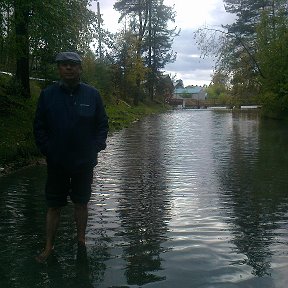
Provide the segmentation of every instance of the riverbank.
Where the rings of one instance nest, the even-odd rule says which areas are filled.
[[[0,145],[0,176],[14,171],[30,165],[34,165],[43,161],[43,160],[34,142],[32,125],[38,97],[40,91],[40,87],[32,83],[32,97],[29,99],[25,99],[18,97],[7,96],[0,87]],[[142,103],[137,106],[133,106],[123,101],[120,101],[116,104],[107,104],[106,107],[107,113],[109,117],[109,132],[110,134],[125,127],[127,127],[133,122],[153,113],[160,113],[169,109],[162,104],[152,103]]]

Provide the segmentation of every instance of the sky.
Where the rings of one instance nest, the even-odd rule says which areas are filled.
[[[233,15],[225,12],[223,0],[164,0],[165,5],[173,7],[176,13],[175,23],[171,23],[172,27],[178,26],[177,28],[181,29],[179,36],[175,37],[174,42],[172,47],[173,51],[177,53],[176,61],[167,65],[164,70],[166,74],[169,74],[176,79],[182,79],[184,86],[193,85],[203,86],[204,84],[209,85],[211,81],[211,75],[213,74],[214,62],[215,58],[201,58],[201,52],[198,48],[194,38],[194,33],[199,27],[207,26],[216,28],[231,22],[233,21]],[[112,32],[116,32],[121,26],[118,21],[120,14],[112,8],[116,0],[99,0],[102,17],[104,21],[104,28],[105,28]],[[96,1],[94,1],[93,8],[96,12]]]

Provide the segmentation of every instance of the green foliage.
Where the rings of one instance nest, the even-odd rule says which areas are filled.
[[[113,100],[110,96],[114,94],[114,88],[112,80],[113,78],[113,71],[111,65],[94,57],[96,56],[91,53],[87,53],[83,59],[83,65],[82,63],[83,70],[82,77],[82,81],[87,83],[97,88],[107,103],[111,102]]]
[[[6,77],[0,76],[0,107],[5,107],[5,109],[0,109],[0,133],[2,136],[0,139],[0,166],[2,167],[10,163],[13,163],[21,165],[25,162],[39,154],[37,149],[34,143],[34,139],[32,133],[32,121],[35,109],[36,101],[36,96],[29,99],[24,99],[16,95],[7,95],[6,90],[10,80]],[[39,88],[32,83],[32,90],[34,95],[39,93]]]
[[[144,81],[147,71],[146,67],[145,67],[141,57],[139,57],[137,50],[138,40],[136,36],[130,31],[122,31],[115,36],[115,45],[111,54],[114,60],[113,71],[113,84],[115,88],[114,91],[118,91],[118,98],[120,97],[124,100],[130,102],[130,98],[134,102],[138,102],[140,99],[141,90],[140,83]]]
[[[208,95],[208,100],[212,101],[212,103],[216,104],[223,104],[221,105],[227,104],[231,104],[233,101],[233,99],[231,99],[231,96],[229,92],[223,85],[217,84],[211,84],[213,85],[208,85],[210,86],[206,88],[206,91]]]
[[[268,91],[264,92],[261,96],[261,100],[262,102],[264,115],[268,116],[272,118],[283,118],[288,119],[288,85],[286,84],[282,89],[281,93],[277,93],[272,91]]]
[[[257,28],[257,35],[258,53],[257,53],[259,64],[265,76],[264,78],[260,79],[262,90],[262,97],[261,99],[263,103],[264,112],[269,115],[277,115],[281,118],[288,114],[288,107],[287,103],[288,93],[288,44],[288,21],[285,11],[280,9],[275,12],[272,18],[268,12],[263,13],[259,24]]]
[[[263,114],[271,118],[277,118],[281,112],[281,104],[276,94],[272,92],[266,92],[261,96],[263,105]]]
[[[262,81],[265,86],[274,86],[278,91],[281,85],[287,81],[288,68],[287,65],[288,50],[287,46],[288,42],[288,23],[286,15],[282,13],[276,16],[272,19],[265,13],[262,17],[260,23],[258,27],[258,58],[266,79]]]
[[[223,101],[223,95],[227,95],[228,93],[228,76],[225,74],[219,71],[216,71],[212,77],[212,81],[208,88],[207,86],[207,88],[206,91],[208,95],[208,99],[212,100],[220,100],[220,97]]]
[[[142,103],[136,106],[132,106],[123,101],[119,101],[117,105],[109,105],[106,107],[107,113],[109,117],[109,128],[110,132],[116,131],[122,128],[127,127],[132,123],[150,114],[162,112],[166,111],[170,107],[165,107],[165,106],[153,103],[146,104]]]
[[[89,46],[92,41],[95,32],[97,19],[95,13],[89,10],[90,0],[74,0],[70,1],[66,0],[52,0],[38,1],[34,0],[33,7],[33,15],[30,20],[31,42],[32,57],[34,61],[35,68],[41,68],[43,64],[48,64],[52,62],[55,56],[59,51],[68,50],[83,52],[89,51]]]
[[[6,71],[14,72],[18,82],[22,87],[22,96],[30,97],[29,76],[33,75],[42,78],[51,78],[54,74],[51,68],[51,64],[54,60],[56,54],[60,51],[67,50],[78,51],[83,53],[89,50],[96,28],[97,19],[95,13],[88,9],[92,0],[51,0],[47,1],[29,0],[25,1],[19,0],[5,0],[0,3],[0,61],[0,69]]]
[[[222,86],[218,84],[213,84],[215,85],[210,85],[207,89],[208,99],[219,99],[219,98],[222,92],[223,93],[224,93],[226,89]]]

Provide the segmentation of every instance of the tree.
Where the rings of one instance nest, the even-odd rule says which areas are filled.
[[[171,49],[174,38],[180,33],[176,31],[176,28],[170,29],[168,27],[168,21],[175,22],[175,13],[172,7],[167,6],[163,4],[163,0],[159,1],[150,1],[149,6],[149,32],[143,44],[144,60],[149,70],[148,81],[147,81],[150,99],[153,100],[155,87],[159,78],[161,69],[164,68],[167,63],[171,63],[175,60],[176,56]]]
[[[136,44],[136,53],[138,66],[142,61],[149,69],[149,76],[148,81],[149,93],[153,99],[153,83],[160,68],[168,62],[174,60],[172,53],[168,53],[171,47],[174,30],[169,30],[167,27],[167,22],[174,19],[173,9],[164,5],[162,0],[119,0],[115,3],[114,8],[121,13],[120,21],[127,17],[128,17],[128,21],[129,29],[134,36],[135,34]],[[141,80],[140,74],[136,71],[136,83],[137,91],[134,98],[134,103],[137,104],[140,98],[140,88]]]
[[[287,76],[288,40],[287,1],[279,0],[264,1],[240,0],[224,0],[228,12],[236,14],[237,17],[235,23],[225,26],[216,40],[214,28],[213,38],[208,32],[203,30],[198,30],[198,42],[204,54],[216,52],[218,58],[216,71],[223,71],[230,76],[231,90],[234,98],[248,103],[252,101],[259,102],[261,99],[264,110],[268,110],[273,111],[274,115],[282,115],[288,112],[288,91]],[[256,94],[259,99],[254,99]]]
[[[262,97],[264,108],[265,110],[281,116],[288,113],[288,47],[288,28],[287,11],[284,6],[283,9],[276,10],[272,15],[271,11],[267,11],[263,14],[260,22],[257,28],[257,39],[258,51],[257,55],[260,65],[266,76],[265,79],[260,79],[261,83]]]
[[[217,56],[216,71],[221,71],[230,76],[232,87],[232,94],[239,96],[239,91],[241,91],[241,95],[247,94],[252,94],[259,89],[259,77],[265,77],[258,62],[257,57],[256,28],[260,19],[261,11],[268,9],[271,5],[270,1],[234,0],[224,0],[226,12],[236,14],[236,21],[229,25],[224,26],[220,29],[207,28],[199,29],[196,35],[199,46],[203,52],[204,56],[209,54],[213,54]]]
[[[41,75],[47,75],[47,71],[49,71],[49,65],[54,60],[55,56],[59,51],[69,50],[78,51],[81,55],[90,50],[89,46],[97,30],[97,15],[89,9],[89,7],[91,0],[52,0],[38,1],[34,0],[31,21],[30,41],[31,61],[31,69]]]
[[[115,10],[119,11],[121,14],[120,21],[126,16],[131,16],[130,26],[130,30],[135,33],[136,41],[136,52],[137,58],[136,62],[138,63],[142,61],[141,54],[142,50],[143,38],[147,30],[149,10],[149,0],[118,0],[114,5]],[[140,75],[136,70],[136,81],[137,91],[134,96],[134,104],[137,105],[139,101],[141,92],[140,93],[140,88],[141,80]]]
[[[209,86],[206,90],[208,95],[208,99],[211,100],[215,101],[214,102],[218,101],[225,102],[224,100],[228,99],[227,98],[229,87],[229,79],[228,75],[225,74],[220,71],[216,71],[212,76],[212,80],[210,85]]]
[[[240,69],[243,75],[247,75],[246,80],[253,78],[256,84],[258,76],[264,78],[266,77],[261,68],[257,60],[257,54],[258,50],[257,41],[257,28],[261,20],[261,15],[264,13],[268,13],[270,18],[274,19],[276,11],[280,11],[283,7],[287,5],[287,1],[279,0],[224,0],[225,7],[226,11],[236,15],[236,20],[233,24],[227,25],[224,27],[230,35],[234,35],[236,37],[229,38],[221,54],[221,63],[226,65],[226,67],[230,67],[234,71]],[[275,24],[272,20],[273,24],[271,25],[275,28]],[[243,71],[246,66],[246,72]]]
[[[83,56],[83,60],[82,67],[83,65],[82,81],[90,84],[96,87],[100,91],[102,96],[107,100],[108,100],[110,94],[112,94],[112,90],[113,88],[111,84],[112,80],[112,71],[110,63],[107,63],[106,58],[96,58],[94,53],[90,51],[91,52],[86,52],[84,58]]]
[[[2,29],[0,35],[0,47],[1,51],[6,57],[0,60],[3,68],[7,67],[11,70],[14,70],[16,79],[22,88],[21,94],[26,97],[30,96],[29,80],[30,72],[37,72],[43,75],[48,69],[48,67],[57,52],[65,49],[74,50],[82,53],[89,50],[89,46],[95,33],[97,20],[95,13],[89,10],[90,0],[46,0],[42,1],[34,0],[2,0],[0,4],[0,24]],[[15,68],[11,69],[6,63],[15,63]]]

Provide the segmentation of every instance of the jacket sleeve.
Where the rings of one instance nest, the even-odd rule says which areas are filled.
[[[44,95],[43,91],[42,91],[39,98],[38,103],[35,114],[33,126],[33,130],[35,141],[36,144],[38,148],[43,155],[47,156],[48,150],[48,130],[44,101]]]
[[[96,147],[97,152],[101,152],[100,151],[105,149],[106,147],[106,141],[108,133],[109,128],[108,121],[108,117],[105,110],[102,99],[101,98],[99,94],[98,93],[98,97],[96,105],[96,130],[94,144]]]

